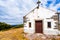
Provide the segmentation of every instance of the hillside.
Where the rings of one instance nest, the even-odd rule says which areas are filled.
[[[16,29],[11,29],[7,31],[0,31],[0,40],[27,40],[24,36],[23,32],[23,28],[14,28]]]

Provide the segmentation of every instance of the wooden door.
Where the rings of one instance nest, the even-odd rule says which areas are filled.
[[[38,33],[43,33],[43,31],[42,20],[37,20],[39,21],[35,21],[35,32]]]

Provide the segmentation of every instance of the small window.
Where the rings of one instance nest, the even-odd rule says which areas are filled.
[[[29,22],[29,27],[31,27],[31,22]]]
[[[50,27],[51,29],[51,22],[48,22],[47,24],[49,29]]]

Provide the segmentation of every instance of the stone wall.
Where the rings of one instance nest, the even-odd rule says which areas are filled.
[[[53,21],[57,21],[55,22],[56,26],[55,27],[57,28],[54,28],[60,30],[60,24],[58,22],[58,17],[59,19],[58,14],[57,12],[56,15],[54,15],[50,18],[55,20]]]

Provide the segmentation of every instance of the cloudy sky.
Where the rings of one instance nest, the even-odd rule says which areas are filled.
[[[36,5],[37,0],[0,0],[0,22],[5,22],[12,25],[16,24],[20,24],[23,23],[23,16],[27,14],[27,12],[36,6],[37,4]],[[41,2],[41,6],[45,7],[46,8],[47,8],[58,11],[59,13],[60,9],[60,0],[40,0]]]

